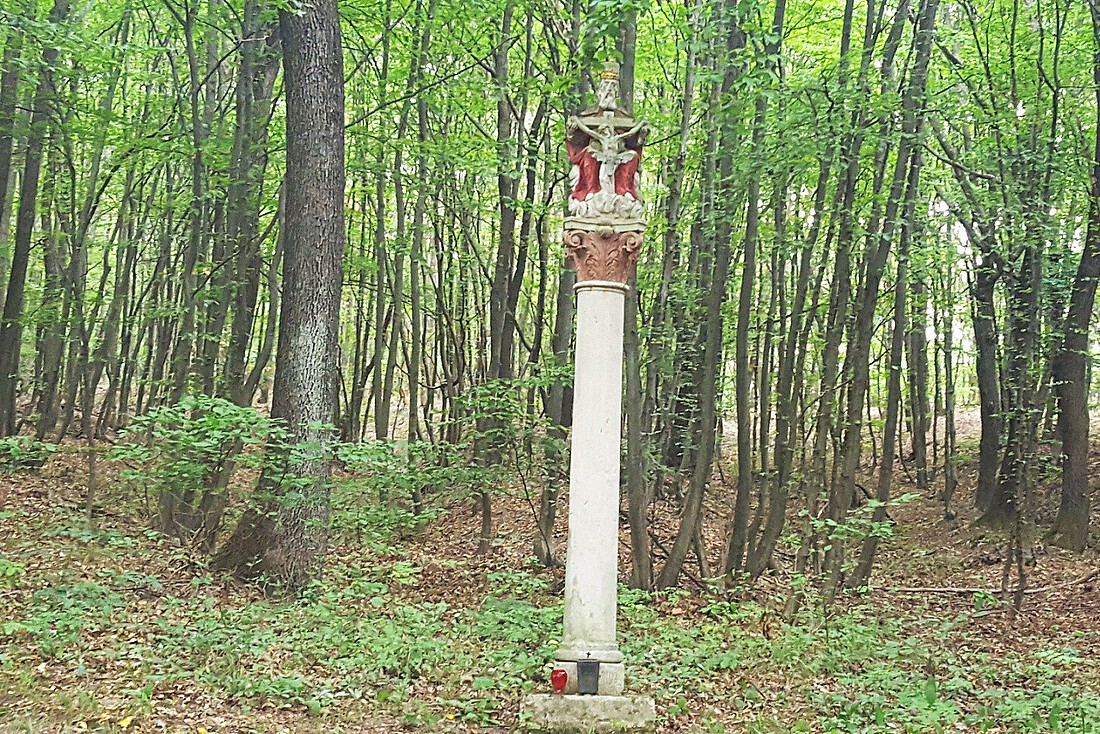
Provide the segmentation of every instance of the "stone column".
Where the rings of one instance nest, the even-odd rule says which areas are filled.
[[[568,673],[567,693],[576,693],[576,661],[586,659],[600,660],[599,695],[616,696],[623,692],[624,672],[616,637],[619,530],[619,496],[624,318],[626,282],[634,274],[642,233],[605,231],[567,230],[565,236],[566,254],[577,273],[576,346],[569,502],[569,529],[566,562],[564,632],[562,645],[556,654],[557,666]]]
[[[570,265],[576,272],[577,320],[563,638],[553,667],[567,675],[562,695],[539,694],[526,697],[524,708],[528,728],[544,732],[605,732],[652,731],[655,719],[654,702],[650,697],[624,696],[624,667],[616,636],[619,529],[619,489],[622,410],[624,313],[627,284],[634,275],[645,228],[645,207],[638,194],[638,169],[648,125],[618,106],[618,69],[610,62],[601,74],[596,106],[567,120],[567,148],[572,165],[572,189],[564,222],[564,247]],[[599,661],[596,695],[578,695],[578,661]]]

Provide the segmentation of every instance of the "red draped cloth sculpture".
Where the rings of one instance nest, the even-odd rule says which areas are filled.
[[[582,145],[575,144],[567,139],[566,145],[570,162],[578,168],[579,176],[574,186],[571,198],[581,201],[585,200],[590,194],[600,190],[599,176],[600,164],[588,148],[588,140]]]
[[[614,175],[615,193],[621,195],[628,194],[636,200],[639,198],[636,188],[636,180],[641,158],[641,150],[634,150],[633,155],[628,161],[619,164],[616,169]]]

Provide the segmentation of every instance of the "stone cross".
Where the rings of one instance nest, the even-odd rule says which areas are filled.
[[[618,564],[620,447],[622,410],[624,310],[628,284],[634,275],[645,229],[645,206],[639,194],[639,169],[648,123],[638,121],[619,105],[619,66],[611,61],[601,71],[595,106],[567,120],[566,145],[572,165],[572,188],[564,221],[564,247],[570,266],[577,272],[576,342],[565,590],[564,633],[554,666],[557,680],[565,673],[561,694],[528,696],[524,704],[529,727],[542,732],[649,731],[655,718],[652,698],[624,697],[624,667],[616,636]],[[596,670],[594,695],[579,695],[580,666]]]

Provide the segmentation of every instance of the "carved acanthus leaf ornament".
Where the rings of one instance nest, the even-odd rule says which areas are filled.
[[[593,230],[566,230],[564,236],[565,251],[570,264],[576,272],[578,282],[592,280],[625,283],[634,275],[643,239],[643,233],[634,231],[618,232],[608,229]]]

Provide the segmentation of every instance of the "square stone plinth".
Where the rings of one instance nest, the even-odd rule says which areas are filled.
[[[636,732],[653,732],[655,728],[655,707],[653,698],[637,696],[563,695],[538,694],[525,697],[522,708],[524,724],[528,731],[543,734],[592,734]]]

